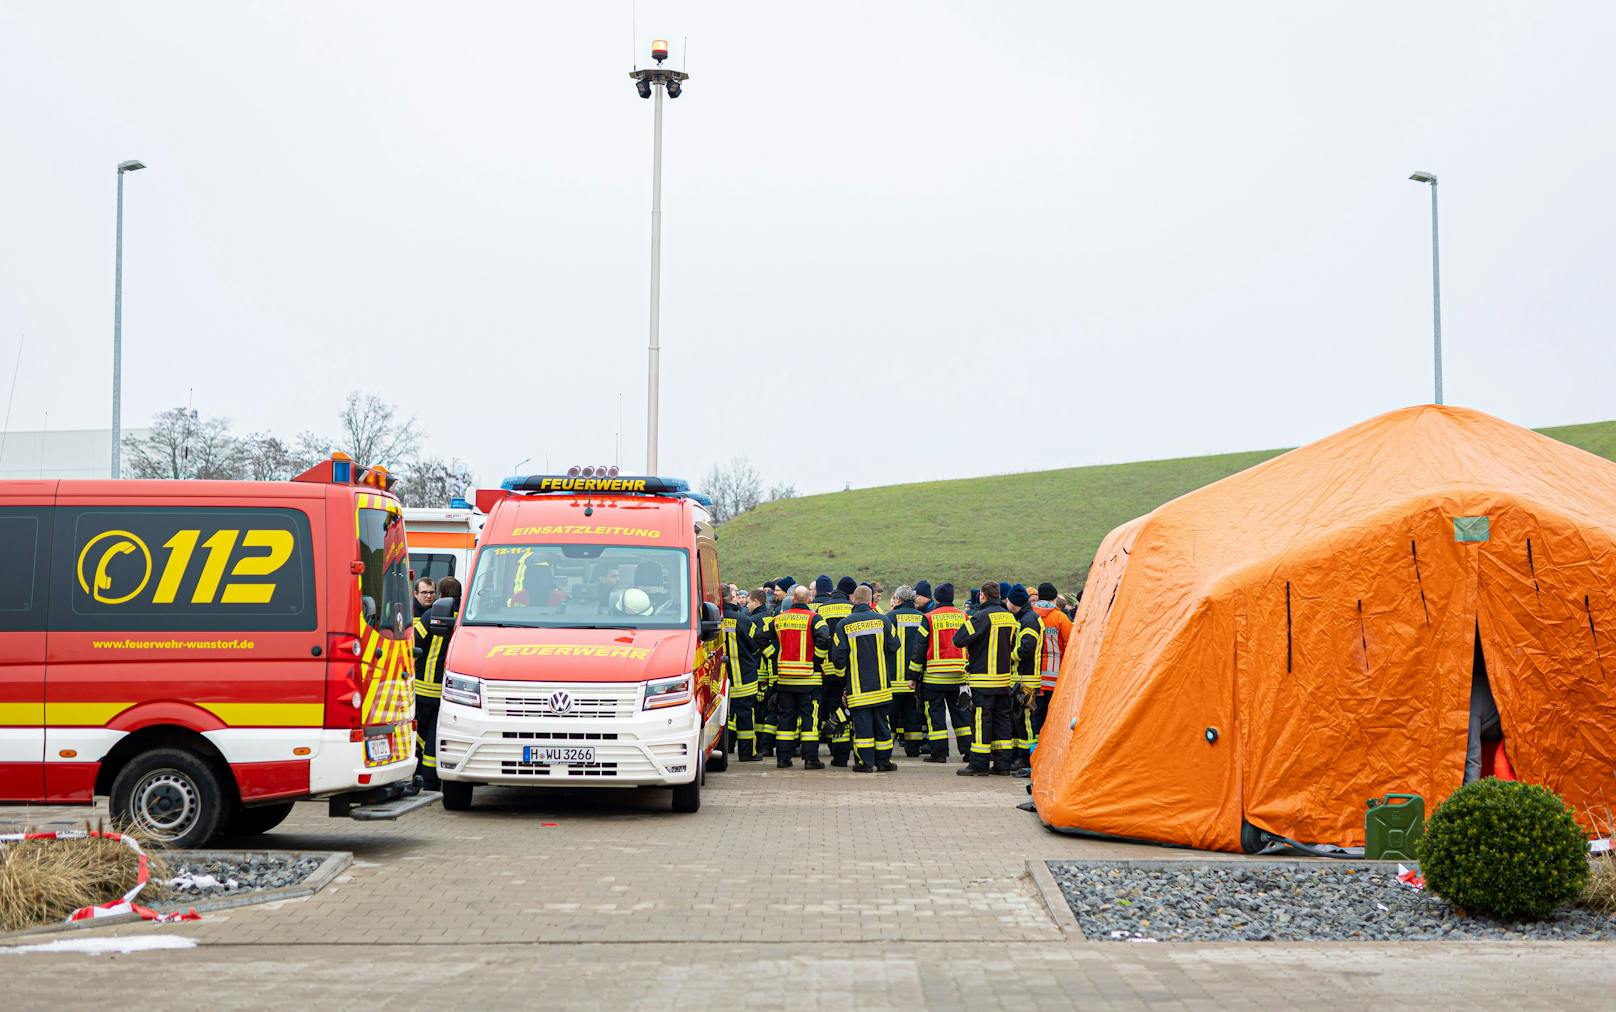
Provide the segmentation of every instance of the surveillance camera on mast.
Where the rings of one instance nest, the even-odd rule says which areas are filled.
[[[668,41],[660,39],[652,41],[651,55],[657,66],[650,68],[634,69],[629,76],[636,81],[636,89],[640,97],[648,99],[652,97],[654,87],[664,87],[669,98],[678,98],[682,93],[682,82],[688,79],[688,73],[663,67],[663,63],[668,59],[670,51]]]

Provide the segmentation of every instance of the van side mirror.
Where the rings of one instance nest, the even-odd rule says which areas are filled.
[[[458,611],[458,601],[453,598],[440,598],[433,604],[424,617],[424,625],[431,634],[438,636],[452,636]]]
[[[700,625],[700,640],[708,641],[718,636],[722,630],[722,612],[716,604],[710,601],[703,601]]]

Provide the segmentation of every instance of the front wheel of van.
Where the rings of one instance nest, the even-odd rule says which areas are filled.
[[[164,747],[135,756],[117,775],[110,791],[110,809],[114,820],[142,837],[180,850],[202,847],[217,835],[227,816],[226,790],[212,765],[192,752]]]
[[[474,785],[466,782],[443,780],[441,784],[442,804],[444,809],[450,811],[467,811],[471,806]]]
[[[700,806],[702,774],[698,771],[697,776],[688,784],[673,786],[672,791],[672,810],[677,813],[693,813],[698,811]]]
[[[719,751],[715,753],[710,752],[705,761],[705,772],[721,773],[727,771],[729,760],[728,751]],[[720,742],[721,747],[728,744],[721,735]]]

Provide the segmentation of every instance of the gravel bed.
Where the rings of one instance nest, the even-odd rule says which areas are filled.
[[[302,882],[321,866],[323,858],[272,854],[262,854],[239,860],[197,860],[171,861],[169,865],[169,879],[162,883],[162,895],[171,901],[194,901],[295,885]]]
[[[1549,919],[1533,922],[1503,922],[1480,916],[1463,916],[1440,898],[1397,882],[1395,869],[1331,864],[1231,863],[1226,867],[1189,866],[1183,869],[1053,861],[1048,866],[1088,939],[1098,941],[1347,941],[1508,939],[1517,940],[1616,939],[1616,920],[1579,907],[1564,907]]]

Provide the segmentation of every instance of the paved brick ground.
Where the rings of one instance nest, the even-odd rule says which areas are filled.
[[[304,805],[260,846],[354,851],[352,872],[312,899],[210,914],[201,924],[101,929],[98,934],[172,933],[197,939],[198,949],[104,957],[0,952],[0,978],[22,1007],[119,991],[160,969],[164,998],[223,1007],[303,1006],[389,999],[388,1005],[583,1008],[688,1007],[766,1009],[820,1005],[864,1009],[1037,1009],[1142,1004],[1195,1008],[1241,1003],[1277,1007],[1372,1007],[1414,996],[1444,1004],[1470,999],[1515,1005],[1605,1005],[1616,981],[1616,949],[1608,945],[1124,945],[1064,939],[1023,870],[1028,858],[1205,855],[1072,839],[1049,833],[1013,805],[1025,797],[1022,780],[955,778],[954,769],[901,760],[899,773],[875,776],[744,766],[710,778],[700,814],[677,817],[661,792],[560,795],[510,790],[483,790],[470,814],[431,810],[388,825],[329,820],[320,805]],[[76,825],[88,810],[0,808],[0,825]]]

